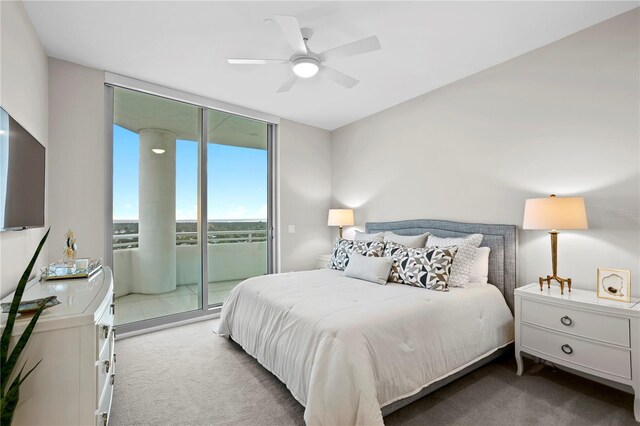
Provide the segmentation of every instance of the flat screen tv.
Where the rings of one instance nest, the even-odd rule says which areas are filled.
[[[45,206],[45,147],[41,144],[25,129],[10,116],[4,109],[0,107],[0,231],[17,230],[44,226]]]

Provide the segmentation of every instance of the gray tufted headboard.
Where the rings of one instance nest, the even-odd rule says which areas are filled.
[[[500,290],[512,312],[514,304],[514,290],[517,284],[517,227],[513,225],[465,223],[430,219],[419,219],[391,222],[366,222],[366,232],[370,233],[390,231],[400,235],[417,235],[427,232],[439,237],[459,237],[475,233],[483,234],[482,245],[490,248],[488,281]]]

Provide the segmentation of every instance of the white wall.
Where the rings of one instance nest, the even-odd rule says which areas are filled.
[[[47,57],[27,14],[22,2],[9,2],[1,1],[0,6],[0,105],[41,143],[48,148],[48,96]],[[46,229],[42,229],[0,233],[0,293],[2,297],[14,290]],[[45,246],[34,269],[35,273],[48,260],[47,251]],[[47,178],[47,191],[50,184]],[[51,154],[47,149],[47,155]],[[44,222],[48,223],[47,217]]]
[[[53,261],[61,258],[65,232],[70,228],[75,232],[78,246],[78,257],[104,257],[106,209],[106,158],[111,155],[104,140],[104,72],[49,57],[49,204],[48,208],[51,231],[49,242],[49,259]]]
[[[339,129],[332,133],[332,193],[334,202],[356,208],[356,221],[362,228],[365,222],[423,218],[444,219],[471,222],[522,224],[524,199],[551,194],[585,196],[590,230],[561,232],[559,239],[559,275],[574,277],[575,287],[595,289],[596,267],[631,269],[633,294],[639,295],[640,224],[638,214],[640,208],[639,13],[637,9],[549,45]],[[544,231],[520,231],[520,284],[536,281],[539,275],[551,273],[549,235]]]
[[[326,226],[328,210],[331,205],[331,141],[329,131],[286,120],[280,120],[277,159],[279,174],[278,188],[279,208],[279,242],[280,248],[279,271],[284,272],[316,268],[318,255],[329,253],[331,249],[331,238],[335,230]],[[295,233],[288,233],[289,224],[295,226]]]

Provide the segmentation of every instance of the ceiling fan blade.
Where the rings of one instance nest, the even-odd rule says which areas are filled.
[[[359,83],[359,80],[356,79],[329,67],[323,66],[322,69],[323,74],[337,83],[341,85],[346,88],[350,89]]]
[[[322,62],[336,58],[353,56],[373,51],[380,50],[381,46],[377,36],[373,36],[366,38],[340,46],[320,53],[319,57]]]
[[[274,64],[287,63],[291,62],[287,59],[261,59],[239,58],[228,58],[227,60],[229,64],[250,65]]]
[[[283,15],[276,15],[275,17],[282,30],[287,41],[296,53],[305,55],[308,53],[300,28],[297,18],[293,16]]]
[[[285,81],[280,87],[277,91],[277,93],[283,93],[289,91],[293,85],[294,85],[298,78],[296,75],[291,75],[288,80]]]

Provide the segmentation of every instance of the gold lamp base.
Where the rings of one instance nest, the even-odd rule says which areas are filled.
[[[548,275],[545,277],[539,277],[539,283],[541,292],[543,289],[543,285],[546,281],[549,289],[553,279],[558,282],[561,290],[561,294],[564,294],[564,288],[565,282],[568,287],[568,291],[571,292],[571,285],[572,283],[571,278],[562,278],[557,275],[557,239],[558,233],[555,229],[549,232],[551,238],[552,260],[552,265],[553,275]]]
[[[561,294],[564,294],[564,284],[566,283],[568,287],[568,291],[571,292],[571,286],[572,282],[571,278],[564,278],[556,276],[547,275],[546,277],[539,277],[539,283],[541,292],[543,289],[543,285],[546,281],[549,289],[553,279],[559,283],[561,291]]]

